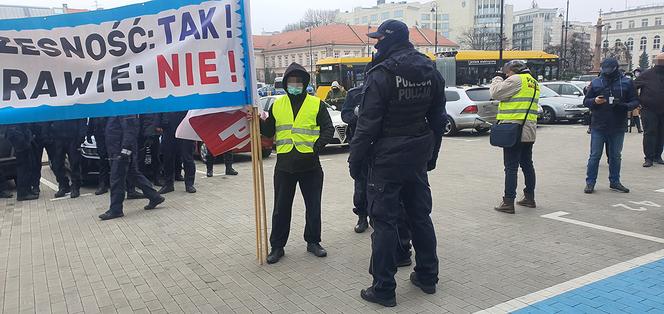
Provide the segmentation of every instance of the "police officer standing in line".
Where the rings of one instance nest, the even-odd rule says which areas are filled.
[[[12,194],[6,191],[7,187],[6,177],[4,173],[2,173],[2,169],[0,169],[0,198],[12,198],[13,196]],[[8,128],[8,126],[4,125],[0,125],[0,138],[5,138],[6,132]]]
[[[164,130],[161,127],[161,114],[140,114],[141,130],[138,143],[142,147],[139,151],[139,170],[149,179],[156,184],[160,174],[161,163],[160,156],[160,141],[159,139]]]
[[[325,104],[319,98],[307,94],[306,89],[310,81],[310,75],[300,64],[292,63],[285,72],[283,80],[287,94],[277,99],[269,111],[269,115],[266,121],[261,122],[261,133],[268,137],[276,136],[277,161],[274,176],[274,205],[270,243],[272,248],[267,258],[269,264],[277,263],[284,254],[284,247],[289,237],[292,208],[296,187],[298,183],[304,199],[306,209],[304,238],[307,243],[307,251],[318,257],[325,257],[328,252],[320,245],[321,237],[321,201],[324,176],[318,154],[333,138],[334,128]]]
[[[76,198],[80,196],[80,189],[82,177],[81,172],[81,159],[80,146],[85,139],[87,129],[86,124],[86,119],[68,120],[54,121],[49,124],[54,134],[54,145],[55,149],[52,164],[52,168],[57,180],[60,189],[55,194],[56,198],[63,197],[71,191],[70,198]],[[70,180],[67,176],[65,166],[65,157],[69,161],[71,177],[71,186]]]
[[[176,156],[180,157],[184,167],[185,177],[185,190],[189,193],[196,193],[194,186],[195,175],[196,169],[193,157],[196,142],[189,140],[175,138],[175,133],[178,127],[185,117],[188,111],[182,111],[180,112],[165,113],[162,116],[161,124],[164,132],[162,138],[162,150],[164,158],[164,171],[165,181],[163,186],[159,191],[160,194],[166,194],[174,191],[174,185],[176,170],[179,166]]]
[[[31,129],[34,135],[33,142],[34,158],[31,165],[31,170],[33,177],[31,182],[32,190],[32,194],[39,196],[40,194],[40,185],[42,165],[42,160],[44,151],[45,149],[49,160],[53,161],[55,156],[56,148],[54,136],[51,126],[51,122],[39,122],[31,124]],[[53,169],[51,162],[51,170]]]
[[[6,132],[6,137],[14,148],[16,157],[17,169],[16,167],[17,177],[16,185],[17,191],[17,201],[25,201],[38,199],[37,195],[32,194],[31,181],[34,175],[32,172],[33,170],[32,163],[34,159],[34,153],[32,145],[33,135],[29,124],[25,123],[21,124],[10,125]]]
[[[539,84],[532,76],[526,64],[519,60],[513,60],[505,64],[501,72],[492,79],[490,90],[492,99],[496,99],[500,101],[497,119],[501,123],[507,123],[522,124],[520,140],[515,146],[503,149],[505,178],[505,184],[503,200],[494,210],[514,215],[518,173],[518,168],[521,167],[525,180],[524,198],[516,204],[530,208],[536,208],[535,196],[536,175],[533,163],[532,154],[533,146],[536,138],[538,103],[540,91]]]
[[[396,256],[399,245],[398,221],[404,212],[412,233],[412,240],[416,255],[416,265],[410,279],[412,283],[428,294],[435,293],[438,280],[438,258],[436,252],[436,237],[431,217],[432,201],[427,172],[435,168],[442,139],[445,110],[444,80],[430,59],[415,50],[409,39],[408,27],[400,21],[388,20],[381,24],[377,31],[367,35],[378,40],[376,53],[364,85],[364,95],[350,151],[349,164],[352,178],[359,178],[364,168],[369,164],[367,196],[369,205],[368,211],[373,229],[370,272],[373,276],[373,286],[361,291],[361,297],[367,301],[391,307],[396,305],[395,289]]]
[[[108,220],[123,217],[123,202],[125,198],[126,182],[128,180],[142,191],[145,196],[149,199],[149,203],[143,208],[149,211],[164,202],[165,198],[158,193],[153,187],[149,180],[138,170],[138,143],[137,141],[140,130],[140,122],[138,116],[134,115],[128,116],[112,117],[108,118],[105,133],[107,147],[111,162],[110,181],[110,186],[111,190],[109,210],[98,217],[102,220]]]
[[[99,170],[97,190],[95,191],[95,195],[102,195],[108,192],[109,188],[110,163],[106,145],[105,134],[105,130],[107,118],[89,118],[88,123],[87,134],[86,139],[88,143],[92,143],[92,136],[94,136],[94,140],[99,158],[98,164]]]

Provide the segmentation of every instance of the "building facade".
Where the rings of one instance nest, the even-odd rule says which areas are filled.
[[[0,19],[11,19],[20,18],[37,17],[70,13],[84,12],[88,10],[74,9],[70,8],[64,3],[61,7],[38,7],[30,6],[8,5],[0,5]]]
[[[602,19],[604,26],[602,34],[603,49],[603,53],[614,47],[623,45],[629,53],[631,63],[626,66],[631,69],[639,67],[639,57],[645,52],[648,56],[650,66],[652,66],[655,56],[663,51],[664,25],[664,5],[655,5],[638,7],[621,11],[614,11],[602,14]]]
[[[313,73],[318,60],[331,57],[337,58],[346,56],[359,57],[369,57],[374,51],[375,41],[366,37],[368,26],[362,25],[332,24],[313,28],[309,30],[299,30],[270,35],[254,35],[254,49],[258,80],[265,81],[269,75],[282,76],[286,69],[291,63],[296,62],[302,65]],[[410,27],[410,40],[421,53],[433,53],[435,48],[435,34],[433,30],[416,27]],[[439,33],[438,38],[438,52],[457,50],[459,46]]]
[[[536,7],[530,9],[514,12],[514,17],[512,41],[512,49],[517,50],[544,50],[557,43],[553,41],[553,34],[556,29],[554,28],[555,22],[564,20],[559,15],[558,9],[554,8],[549,9]]]

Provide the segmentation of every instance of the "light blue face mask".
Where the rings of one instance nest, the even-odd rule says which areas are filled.
[[[288,93],[296,96],[302,94],[303,92],[303,88],[301,87],[294,87],[288,86],[287,89]]]

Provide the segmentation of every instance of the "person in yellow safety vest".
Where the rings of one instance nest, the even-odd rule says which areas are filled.
[[[540,89],[538,82],[531,74],[525,62],[518,60],[514,60],[506,63],[503,68],[492,80],[490,88],[491,97],[500,101],[497,119],[500,123],[514,123],[523,124],[521,139],[514,147],[504,148],[503,154],[504,158],[505,184],[503,200],[500,205],[494,208],[498,211],[511,214],[515,214],[515,205],[518,171],[519,165],[524,173],[525,181],[524,198],[516,204],[530,208],[536,208],[535,195],[536,175],[532,158],[533,145],[536,139],[536,133],[538,113],[538,105]]]
[[[271,264],[278,262],[284,255],[284,247],[289,237],[293,200],[298,183],[306,206],[304,238],[307,243],[307,251],[319,257],[327,256],[327,251],[320,245],[321,237],[321,200],[324,175],[319,160],[319,152],[333,139],[334,129],[327,107],[319,98],[307,94],[305,88],[309,85],[310,76],[300,64],[293,63],[286,70],[283,80],[287,94],[278,98],[269,110],[269,117],[261,123],[261,132],[264,136],[271,137],[275,136],[277,155],[274,177],[274,207],[272,219],[272,231],[270,237],[271,250],[266,261]]]

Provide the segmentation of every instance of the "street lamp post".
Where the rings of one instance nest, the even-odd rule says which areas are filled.
[[[310,61],[310,71],[312,75],[313,73],[313,58],[312,41],[312,27],[305,29],[307,30],[305,31],[309,33],[309,43]]]
[[[566,70],[566,58],[567,50],[566,52],[567,47],[567,43],[568,39],[567,40],[569,25],[569,0],[567,0],[566,15],[564,27],[565,32],[564,33],[564,38],[563,57],[562,56],[563,64],[563,74],[565,74]]]
[[[370,43],[370,36],[369,38],[368,34],[371,33],[371,26],[369,22],[367,30],[367,57],[369,57],[371,56]]]
[[[504,28],[504,22],[504,0],[500,0],[500,32],[499,37],[500,35],[499,42],[499,65],[500,69],[502,69],[503,63],[503,40],[504,34],[503,36]]]
[[[434,2],[434,4],[431,10],[431,12],[435,14],[435,32],[434,49],[434,53],[436,56],[438,49],[438,14],[437,12],[438,6],[437,2]]]

